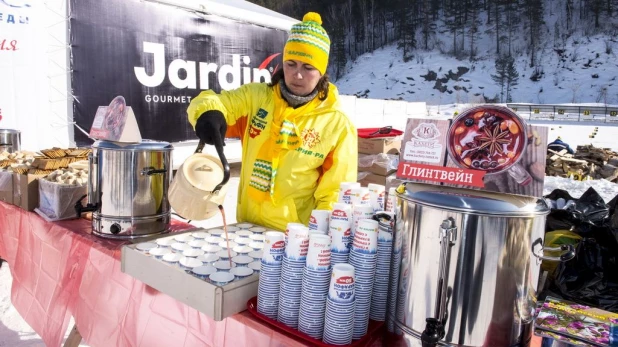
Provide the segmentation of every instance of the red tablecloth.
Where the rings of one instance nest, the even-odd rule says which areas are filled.
[[[174,299],[153,289],[121,272],[120,261],[120,249],[123,242],[103,240],[90,234],[90,222],[82,219],[52,223],[47,222],[34,213],[26,212],[17,207],[0,202],[0,255],[7,260],[13,277],[11,296],[12,303],[23,318],[41,337],[47,346],[60,346],[72,314],[83,339],[92,346],[243,346],[248,345],[271,346],[302,346],[298,341],[274,331],[256,320],[246,312],[218,322]],[[185,230],[192,226],[174,222],[173,231]]]
[[[174,299],[157,291],[121,272],[120,251],[123,242],[100,239],[90,234],[90,222],[82,219],[52,223],[47,222],[34,213],[27,212],[17,207],[0,202],[0,256],[7,260],[13,277],[11,296],[12,303],[24,319],[41,337],[47,346],[60,346],[71,316],[75,318],[76,325],[85,341],[92,346],[150,346],[233,346],[304,346],[299,340],[277,332],[257,320],[246,311],[218,322]],[[187,224],[173,223],[172,231],[180,231],[193,227]],[[540,346],[540,340],[535,338],[532,346]],[[375,341],[372,346],[382,346],[382,341]]]

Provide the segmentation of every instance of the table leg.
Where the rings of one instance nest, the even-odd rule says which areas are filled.
[[[74,324],[69,335],[64,344],[63,347],[78,347],[82,339],[82,337],[78,330],[76,325]]]

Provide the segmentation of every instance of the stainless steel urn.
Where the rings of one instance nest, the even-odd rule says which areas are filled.
[[[145,140],[140,143],[132,144],[125,144],[103,141],[98,141],[93,144],[90,158],[90,180],[88,186],[88,207],[80,209],[81,205],[76,206],[78,213],[89,210],[93,212],[92,221],[93,234],[107,238],[126,239],[142,237],[167,232],[170,224],[171,212],[167,194],[172,177],[171,153],[173,148],[170,143]]]
[[[543,200],[443,187],[408,183],[397,196],[397,224],[394,237],[391,290],[387,328],[398,335],[399,344],[410,346],[475,346],[494,347],[527,345],[531,337],[537,285],[542,260],[545,217],[550,212]],[[563,260],[571,256],[572,248],[564,255]]]
[[[21,133],[19,130],[7,129],[0,129],[0,152],[6,151],[10,153],[16,152],[21,149]]]

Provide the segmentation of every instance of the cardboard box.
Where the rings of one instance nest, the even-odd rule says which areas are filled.
[[[37,201],[38,207],[37,211],[40,211],[50,219],[57,220],[77,218],[74,206],[83,196],[87,194],[87,186],[69,185],[60,184],[55,182],[51,182],[46,180],[40,180],[38,187],[38,197]]]
[[[32,174],[23,174],[13,173],[13,204],[20,207],[25,210],[32,211],[38,206],[39,200],[39,183],[38,179],[44,177],[45,174],[38,175]]]
[[[399,154],[402,142],[400,137],[395,137],[393,138],[375,138],[371,139],[363,138],[358,138],[358,153],[367,154],[377,154],[381,153],[390,154]]]
[[[0,201],[11,204],[13,204],[13,181],[12,172],[1,171],[0,174]]]
[[[387,176],[397,170],[397,165],[399,160],[398,155],[387,154],[361,155],[358,158],[358,172],[368,172],[379,175]]]
[[[543,126],[531,126],[507,108],[493,105],[485,105],[466,110],[453,120],[409,119],[403,139],[397,178],[409,181],[496,192],[525,196],[542,197],[543,191],[548,128]]]

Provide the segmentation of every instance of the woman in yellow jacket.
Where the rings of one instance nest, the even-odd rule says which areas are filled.
[[[283,53],[283,68],[275,73],[270,84],[258,83],[246,84],[235,90],[217,94],[212,91],[205,91],[192,100],[187,112],[198,137],[208,144],[222,146],[224,136],[240,137],[242,141],[242,168],[238,193],[237,220],[250,222],[284,231],[288,222],[297,222],[307,225],[312,209],[332,209],[333,203],[337,201],[339,184],[345,181],[357,181],[357,134],[356,129],[340,107],[337,89],[328,79],[326,71],[330,46],[329,37],[321,25],[321,17],[316,13],[311,12],[304,15],[303,22],[293,25]]]

